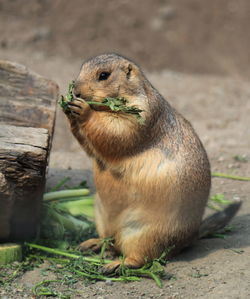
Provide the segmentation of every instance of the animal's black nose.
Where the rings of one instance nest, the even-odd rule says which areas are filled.
[[[82,83],[79,81],[75,81],[73,90],[71,91],[73,91],[73,95],[77,98],[79,98],[84,99],[84,95],[82,91]]]
[[[73,90],[73,95],[78,98],[81,98],[81,93],[77,87],[76,86]]]

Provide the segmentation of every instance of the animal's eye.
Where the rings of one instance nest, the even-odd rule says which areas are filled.
[[[98,79],[99,81],[103,80],[107,80],[110,75],[110,73],[108,72],[101,72]]]

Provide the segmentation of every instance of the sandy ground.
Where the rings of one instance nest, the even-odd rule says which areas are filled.
[[[147,75],[155,87],[191,122],[207,149],[213,170],[250,177],[250,87],[243,75],[248,74],[247,60],[250,54],[247,39],[242,36],[242,28],[246,29],[249,22],[246,18],[249,7],[248,2],[241,0],[236,6],[235,1],[228,1],[224,12],[220,11],[213,18],[209,18],[209,12],[215,8],[215,0],[208,9],[200,9],[197,1],[192,1],[193,9],[201,12],[206,21],[206,30],[200,33],[195,31],[197,29],[191,13],[184,16],[186,22],[178,23],[183,16],[180,4],[186,1],[175,2],[171,0],[163,15],[171,22],[176,22],[177,34],[172,25],[166,25],[162,18],[162,1],[157,1],[158,5],[151,7],[154,13],[148,22],[153,33],[156,37],[155,43],[162,38],[166,26],[173,29],[167,31],[172,43],[170,48],[166,52],[166,59],[157,52],[157,60],[153,64],[150,54],[142,56],[140,43],[133,35],[133,30],[147,26],[140,21],[132,23],[127,20],[120,21],[130,29],[130,35],[135,41],[131,47],[123,47],[125,42],[114,33],[114,40],[117,44],[113,44],[111,48],[116,50],[123,49],[123,53],[137,60],[147,71]],[[191,248],[181,254],[166,266],[166,271],[174,276],[174,279],[166,280],[162,289],[157,288],[153,281],[145,279],[138,283],[120,284],[109,284],[102,282],[87,286],[77,283],[78,294],[76,298],[195,298],[243,298],[250,298],[250,183],[214,178],[211,194],[222,193],[229,198],[238,197],[243,200],[243,207],[231,223],[236,229],[224,239],[201,239]],[[41,5],[48,5],[48,1],[34,1],[33,7],[20,11],[20,15],[12,10],[13,1],[0,1],[1,24],[5,24],[6,20],[17,20],[18,33],[13,22],[1,37],[0,58],[23,63],[37,72],[56,81],[59,85],[61,93],[65,92],[69,81],[76,77],[83,58],[95,52],[88,46],[82,56],[72,44],[77,46],[77,37],[68,40],[76,22],[80,28],[79,15],[74,22],[69,19],[65,35],[59,40],[55,39],[62,33],[57,22],[51,17],[58,7],[63,7],[64,19],[68,7],[65,1],[55,1],[50,13],[45,11],[44,16],[48,23],[36,17],[42,10]],[[72,136],[63,114],[58,110],[53,146],[51,154],[47,184],[48,189],[65,176],[71,176],[73,185],[86,178],[93,191],[94,187],[92,178],[91,163]],[[0,298],[31,298],[31,286],[42,279],[41,269],[36,269],[19,278],[8,291],[0,288]],[[189,42],[181,32],[185,32],[185,23],[194,29],[196,39],[191,41],[205,56],[197,55],[192,48],[188,48],[187,52],[175,50],[182,47],[181,42]],[[99,43],[102,38],[102,31],[99,29],[91,33],[93,43],[92,48],[99,52],[108,49],[108,44],[102,47]],[[234,155],[246,155],[248,162],[239,162],[234,159]],[[230,25],[229,20],[241,18],[242,22],[234,26]],[[205,42],[210,41],[208,49],[203,48],[203,36],[208,36]],[[91,1],[90,9],[98,11],[96,1]],[[131,11],[126,1],[117,1],[124,4],[128,15]],[[48,33],[44,27],[45,22],[52,31]],[[147,45],[147,54],[154,50]],[[217,26],[219,36],[213,36],[212,32],[216,32]],[[177,53],[172,63],[170,56]],[[237,56],[229,55],[232,49]],[[148,5],[143,11],[149,13]],[[170,71],[168,64],[176,71]],[[116,10],[121,7],[117,3]],[[36,26],[30,26],[36,21]],[[71,49],[66,41],[71,43]],[[175,72],[183,71],[187,74]],[[111,15],[113,9],[109,8]],[[234,42],[230,41],[231,35]],[[168,45],[163,43],[163,48]]]

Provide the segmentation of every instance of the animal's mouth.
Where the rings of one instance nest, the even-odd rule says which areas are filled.
[[[93,110],[100,111],[106,111],[112,113],[124,113],[133,114],[140,122],[144,121],[141,115],[139,114],[144,111],[143,110],[135,106],[127,106],[128,100],[122,97],[118,97],[114,98],[112,97],[108,97],[103,99],[101,100],[103,101],[95,101],[95,99],[91,99],[91,100],[80,98],[85,101],[87,102]]]
[[[91,109],[98,111],[113,111],[108,106],[104,104],[102,106],[102,102],[98,100],[98,101],[91,98],[85,97],[84,97],[80,94],[74,94],[73,92],[73,97],[76,99],[80,99],[84,101],[90,105]]]
[[[111,112],[112,110],[111,111],[110,107],[103,105],[98,105],[89,103],[90,106],[93,110],[98,111],[106,111]],[[87,101],[86,101],[87,103],[89,102]]]
[[[110,112],[113,110],[105,103],[104,102],[105,99],[98,100],[90,98],[85,98],[84,100],[90,105],[91,109],[95,110],[96,111],[106,111]]]

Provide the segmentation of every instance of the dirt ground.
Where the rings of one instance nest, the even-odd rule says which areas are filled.
[[[0,1],[0,59],[6,59],[23,63],[35,71],[58,82],[62,94],[66,89],[69,81],[75,78],[82,62],[86,57],[107,51],[119,52],[137,61],[146,72],[153,85],[191,122],[207,149],[213,171],[218,171],[250,177],[250,86],[248,81],[250,52],[250,37],[247,31],[250,25],[250,2],[246,0],[233,1],[227,0],[215,1],[184,0],[174,1],[153,0],[139,1],[106,1],[103,9],[103,1],[77,1],[72,2],[64,0],[46,1],[26,1],[24,6],[22,1]],[[206,298],[250,298],[250,182],[243,182],[214,178],[211,194],[222,193],[228,198],[238,197],[243,200],[243,206],[231,224],[236,228],[223,239],[203,239],[171,261],[166,267],[166,271],[174,276],[174,279],[166,280],[162,289],[157,288],[153,281],[145,279],[140,282],[124,284],[99,282],[88,286],[78,283],[75,298]],[[94,191],[90,161],[72,137],[63,114],[58,110],[47,184],[48,189],[65,176],[71,175],[73,185],[85,179]],[[28,272],[17,280],[9,290],[0,289],[0,298],[31,298],[31,286],[41,280],[41,268]],[[241,162],[234,159],[235,155],[246,156],[247,161]]]

